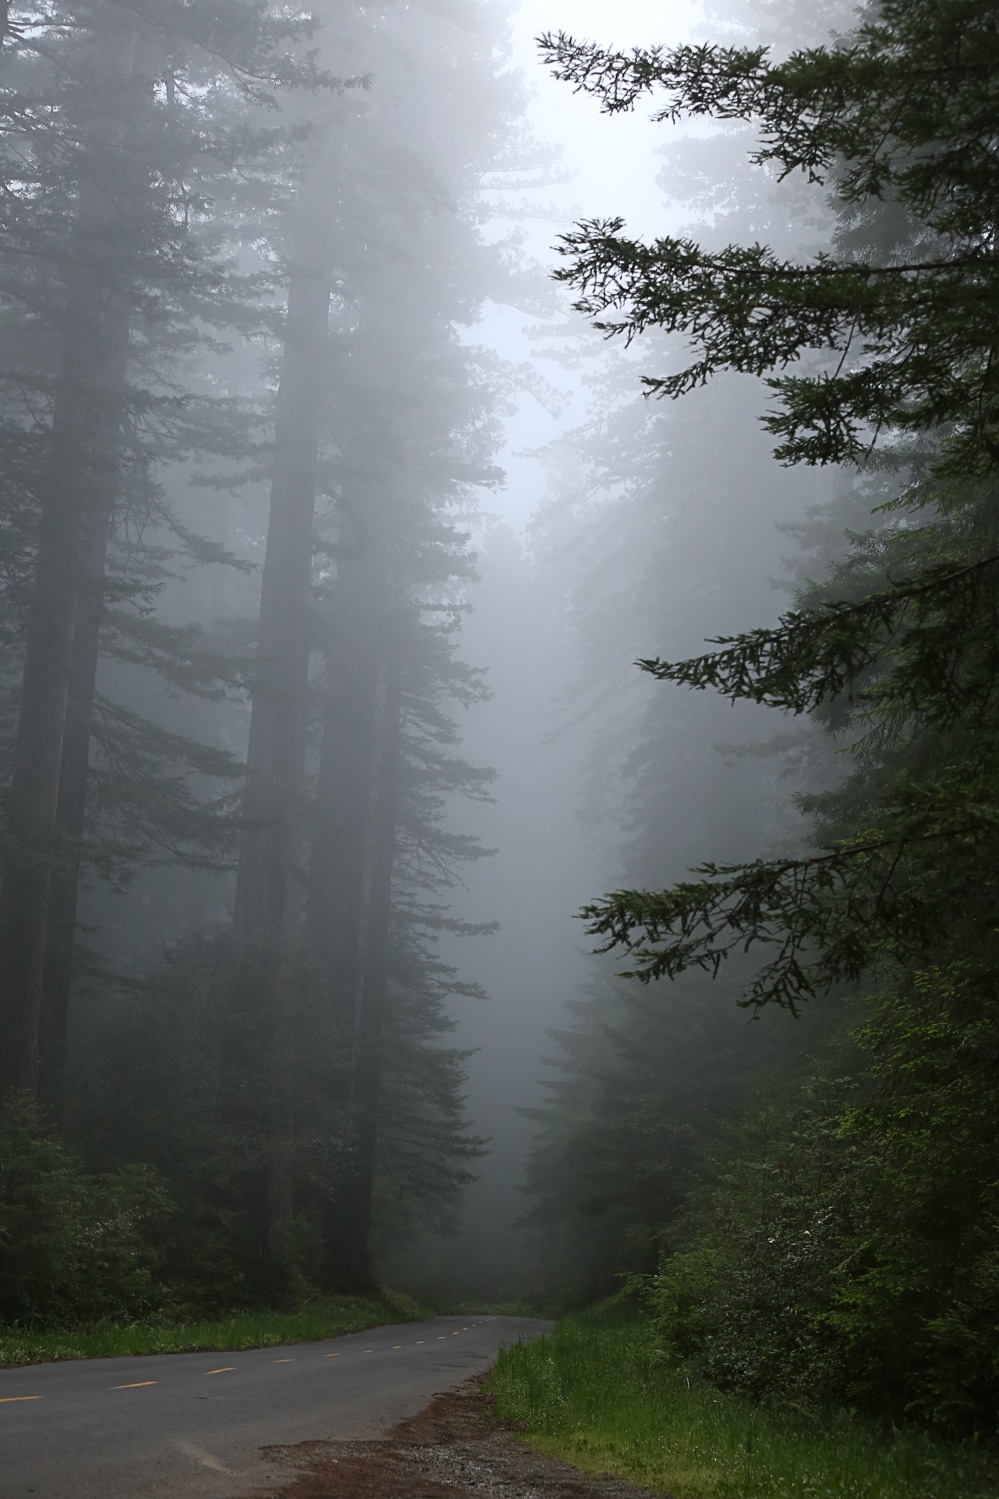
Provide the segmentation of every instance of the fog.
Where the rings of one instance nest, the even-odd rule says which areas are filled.
[[[385,1283],[437,1304],[571,1305],[650,1264],[655,1244],[752,1091],[793,1069],[823,1021],[748,1020],[736,1006],[746,964],[646,988],[616,975],[624,957],[596,954],[579,909],[612,888],[661,889],[697,865],[799,848],[805,829],[794,795],[830,784],[839,772],[822,736],[762,708],[651,681],[635,660],[696,655],[705,639],[771,624],[865,504],[849,476],[778,465],[759,420],[769,397],[758,380],[725,374],[677,402],[647,400],[639,380],[677,368],[684,346],[654,329],[629,347],[600,335],[552,277],[556,241],[580,219],[621,217],[634,237],[682,233],[709,245],[763,241],[790,255],[823,246],[831,231],[822,193],[749,167],[752,137],[740,128],[653,124],[648,106],[611,118],[540,64],[535,37],[562,29],[621,48],[774,32],[779,46],[849,21],[849,8],[587,0],[321,1],[313,23],[241,5],[203,15],[156,0],[139,14],[100,4],[13,16],[4,44],[7,213],[0,249],[3,870],[0,927],[6,1090],[37,1101],[36,1127],[58,1132],[94,1178],[145,1181],[156,1299],[204,1314]],[[121,1288],[94,1315],[130,1314]]]

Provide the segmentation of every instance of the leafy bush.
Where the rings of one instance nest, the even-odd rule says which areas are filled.
[[[861,1158],[866,1199],[864,1219],[847,1277],[840,1284],[828,1321],[844,1349],[851,1398],[960,1430],[994,1430],[999,1396],[999,1249],[999,1144],[994,1123],[999,1115],[999,1016],[995,974],[982,966],[963,962],[913,973],[878,1001],[859,1037],[870,1057],[871,1098],[844,1111],[841,1133]]]
[[[159,1175],[150,1167],[132,1166],[104,1175],[88,1175],[79,1160],[45,1128],[37,1109],[27,1095],[12,1094],[0,1110],[0,1320],[35,1327],[101,1319],[130,1320],[157,1312],[163,1299],[156,1231],[170,1217],[171,1205]]]
[[[912,1418],[958,1433],[994,1431],[999,1392],[999,1248],[999,1149],[994,1122],[999,1113],[999,1010],[988,971],[965,963],[902,976],[898,984],[870,1002],[869,1019],[855,1035],[867,1059],[860,1083],[809,1084],[793,1108],[781,1115],[766,1109],[748,1131],[742,1152],[691,1211],[648,1289],[661,1340],[719,1387],[765,1401],[851,1404],[895,1422]]]
[[[830,1398],[842,1380],[841,1358],[827,1321],[839,1264],[849,1252],[849,1231],[856,1204],[848,1152],[839,1138],[835,1106],[838,1086],[822,1097],[813,1092],[797,1115],[776,1115],[769,1107],[754,1124],[743,1152],[721,1176],[680,1227],[681,1248],[665,1257],[648,1290],[663,1341],[681,1358],[694,1358],[703,1374],[720,1388],[766,1400],[788,1398],[808,1402]]]

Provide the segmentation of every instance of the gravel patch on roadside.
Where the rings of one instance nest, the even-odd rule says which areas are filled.
[[[518,1440],[516,1426],[488,1418],[491,1402],[477,1377],[454,1391],[437,1396],[421,1414],[398,1425],[387,1438],[370,1441],[309,1443],[294,1447],[265,1449],[266,1460],[289,1470],[288,1484],[270,1492],[277,1499],[410,1499],[652,1499],[649,1493],[608,1477],[587,1475],[564,1463],[545,1457]]]

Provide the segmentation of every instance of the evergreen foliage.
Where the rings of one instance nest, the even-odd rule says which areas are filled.
[[[800,1011],[804,1001],[863,982],[869,989],[846,1079],[813,1082],[753,1123],[733,1161],[689,1202],[671,1231],[651,1295],[664,1341],[721,1387],[760,1400],[850,1405],[895,1422],[918,1419],[955,1434],[992,1432],[998,1383],[986,1331],[999,1312],[992,1261],[996,836],[995,472],[992,308],[996,279],[990,127],[997,14],[993,5],[885,3],[846,35],[774,62],[765,47],[693,47],[614,54],[563,35],[540,43],[559,75],[618,111],[663,90],[662,121],[702,115],[758,128],[754,161],[782,179],[796,172],[828,189],[836,218],[831,249],[806,260],[756,244],[704,250],[691,238],[629,241],[620,220],[585,223],[563,241],[562,278],[603,332],[630,340],[652,328],[687,334],[696,354],[674,374],[645,380],[648,392],[677,398],[725,371],[763,376],[776,402],[763,421],[784,464],[858,465],[859,475],[795,531],[808,549],[794,607],[773,626],[715,636],[710,652],[679,661],[643,656],[638,664],[652,679],[809,717],[845,751],[847,771],[832,788],[801,791],[813,850],[762,851],[749,861],[707,861],[668,888],[618,889],[583,912],[603,951],[626,950],[631,977],[688,983],[691,969],[717,976],[737,961],[744,1005]]]
[[[894,1423],[917,1417],[953,1434],[986,1433],[994,1417],[996,1375],[991,1333],[998,1307],[994,1249],[996,1160],[991,1125],[996,1103],[994,1002],[990,977],[971,963],[912,974],[868,1004],[865,1022],[853,1033],[861,1056],[850,1077],[811,1079],[802,1089],[761,1107],[746,1131],[739,1154],[687,1212],[648,1290],[665,1343],[722,1387],[760,1399],[851,1404]]]
[[[77,1156],[47,1129],[31,1098],[14,1094],[4,1100],[0,1122],[0,1319],[24,1327],[40,1327],[100,1319],[127,1320],[159,1311],[163,1299],[162,1260],[157,1241],[174,1210],[164,1179],[146,1163],[95,1176],[87,1172]]]
[[[348,1133],[339,1087],[346,1064],[347,1040],[329,1021],[320,977],[301,961],[283,979],[281,1022],[259,999],[274,983],[275,952],[235,953],[230,933],[203,934],[178,948],[109,1026],[79,1083],[72,1119],[74,1132],[92,1162],[104,1172],[151,1167],[169,1187],[175,1212],[158,1239],[163,1271],[175,1307],[186,1316],[208,1316],[269,1304],[286,1306],[317,1290],[323,1279],[320,1221],[325,1205],[333,1198],[347,1171]],[[276,1149],[280,1148],[295,1184],[298,1207],[285,1260],[273,1264],[261,1242],[261,1190]],[[292,1114],[278,1140],[273,1121],[282,1116],[281,1079],[270,1060],[277,1045],[285,1052],[296,1079]]]
[[[767,376],[783,405],[764,420],[784,462],[866,462],[874,448],[904,474],[892,506],[930,519],[902,522],[882,558],[882,584],[856,598],[830,596],[787,615],[776,628],[718,640],[723,649],[687,662],[642,661],[654,676],[803,713],[847,693],[875,738],[922,742],[932,733],[964,736],[968,751],[916,771],[917,756],[843,838],[809,858],[706,866],[667,893],[622,891],[587,909],[593,933],[634,953],[639,977],[673,976],[693,965],[715,971],[729,953],[758,943],[776,950],[747,989],[747,1003],[796,1006],[815,993],[859,978],[885,944],[901,958],[931,951],[994,864],[995,805],[993,736],[995,547],[992,523],[991,324],[977,317],[989,304],[995,277],[989,153],[965,144],[967,122],[989,106],[989,48],[997,34],[991,6],[886,6],[845,39],[771,64],[764,49],[683,49],[617,58],[564,36],[541,43],[563,76],[598,95],[608,110],[630,107],[644,91],[667,90],[663,120],[701,114],[758,123],[762,141],[755,160],[828,184],[841,214],[836,255],[778,265],[764,248],[707,256],[688,243],[664,240],[646,250],[620,238],[620,226],[583,226],[563,247],[571,262],[560,274],[582,291],[584,312],[624,306],[629,315],[607,329],[633,336],[651,324],[685,332],[703,353],[699,363],[650,387],[676,397],[724,369],[757,374],[794,364],[792,374]],[[804,372],[799,360],[810,351],[838,359],[833,371]]]
[[[650,325],[687,333],[700,351],[698,362],[677,374],[647,381],[650,390],[679,396],[725,368],[762,376],[796,362],[804,350],[832,350],[841,362],[834,371],[767,376],[782,405],[764,420],[784,461],[862,462],[879,433],[947,434],[946,448],[935,469],[963,479],[988,477],[995,466],[996,391],[991,361],[996,277],[993,218],[996,164],[989,144],[995,107],[996,11],[991,4],[884,1],[852,33],[828,46],[797,50],[784,62],[771,62],[766,48],[683,47],[613,54],[563,35],[541,37],[540,48],[558,76],[595,95],[608,113],[631,108],[646,93],[665,93],[668,102],[653,117],[670,122],[697,116],[755,123],[761,139],[752,159],[833,187],[851,229],[866,223],[874,205],[890,204],[890,219],[881,221],[877,255],[853,253],[850,243],[807,264],[783,260],[758,244],[707,255],[689,240],[662,239],[647,247],[620,237],[621,221],[583,225],[561,245],[570,263],[558,274],[582,293],[579,308],[590,315],[623,309],[624,319],[602,325],[606,331],[634,336]]]

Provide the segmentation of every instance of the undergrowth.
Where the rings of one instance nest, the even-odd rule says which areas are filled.
[[[659,1355],[649,1324],[612,1307],[560,1321],[552,1334],[503,1350],[489,1380],[499,1415],[522,1422],[535,1445],[584,1469],[611,1472],[683,1499],[994,1499],[999,1490],[999,1456],[981,1444],[949,1444],[913,1427],[889,1432],[858,1421],[847,1412],[819,1413],[786,1405],[773,1409],[714,1389]]]
[[[70,1331],[35,1331],[17,1326],[0,1327],[0,1367],[69,1359],[202,1351],[228,1351],[324,1339],[386,1323],[420,1319],[431,1314],[409,1297],[396,1292],[384,1291],[370,1296],[330,1296],[296,1311],[244,1311],[224,1319],[186,1322],[138,1322],[121,1325],[108,1322]]]

